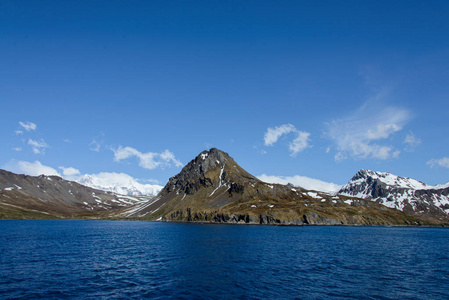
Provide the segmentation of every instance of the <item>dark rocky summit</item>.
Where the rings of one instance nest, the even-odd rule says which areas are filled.
[[[261,181],[244,170],[225,152],[213,148],[208,151],[204,151],[184,167],[179,174],[171,178],[159,194],[152,200],[141,204],[125,212],[123,216],[154,220],[223,223],[267,224],[290,225],[409,225],[430,224],[431,222],[408,215],[396,209],[387,207],[376,202],[345,195],[333,195],[317,191],[312,191],[290,185],[270,184]]]

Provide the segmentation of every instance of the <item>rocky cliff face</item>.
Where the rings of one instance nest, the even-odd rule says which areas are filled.
[[[31,176],[15,174],[4,170],[0,170],[0,218],[58,218],[101,215],[104,215],[120,211],[125,208],[142,201],[137,198],[118,195],[84,186],[75,182],[68,181],[56,176]]]
[[[449,221],[448,212],[449,214],[449,186],[430,186],[416,180],[409,178],[401,177],[385,172],[377,172],[366,170],[360,170],[339,192],[340,195],[352,196],[371,200],[391,208],[395,208],[405,212],[410,215],[418,216],[425,219],[435,221]]]
[[[396,210],[374,202],[343,195],[333,195],[317,191],[311,191],[290,185],[270,184],[261,181],[244,170],[226,153],[214,148],[201,153],[182,169],[180,173],[170,179],[168,183],[155,198],[128,211],[123,216],[172,221],[267,224],[304,225],[340,225],[344,224],[373,225],[402,225],[419,224],[421,221]]]

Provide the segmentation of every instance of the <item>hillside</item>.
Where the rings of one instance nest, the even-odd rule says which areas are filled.
[[[120,211],[143,200],[151,199],[151,197],[145,197],[141,198],[124,196],[87,187],[72,181],[68,181],[56,176],[32,176],[15,174],[4,170],[0,170],[0,219],[31,219],[54,218],[106,217],[110,214]]]

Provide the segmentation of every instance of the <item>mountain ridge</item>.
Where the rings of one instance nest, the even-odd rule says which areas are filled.
[[[27,176],[0,170],[0,219],[11,214],[27,218],[48,218],[83,217],[135,219],[198,222],[300,225],[394,225],[449,224],[449,185],[430,186],[411,178],[397,176],[387,172],[378,172],[367,170],[359,170],[348,183],[337,194],[307,189],[289,184],[283,185],[264,182],[246,171],[227,153],[215,148],[203,151],[182,168],[180,172],[171,178],[155,197],[139,197],[125,196],[88,187],[72,181],[68,181],[56,176]],[[130,185],[128,192],[133,189]]]
[[[192,160],[176,175],[172,177],[161,191],[155,198],[148,202],[137,206],[125,213],[126,217],[135,217],[152,220],[203,222],[220,223],[278,224],[291,225],[407,225],[420,224],[420,220],[416,219],[394,209],[388,208],[375,202],[353,197],[308,190],[291,185],[271,184],[261,181],[243,169],[226,153],[215,148],[202,152]]]
[[[449,185],[443,185],[431,186],[417,180],[411,178],[398,176],[387,172],[378,172],[367,170],[359,170],[347,184],[342,187],[338,193],[342,195],[357,197],[377,202],[386,206],[400,210],[412,215],[421,217],[427,219],[435,218],[441,220],[449,220]]]

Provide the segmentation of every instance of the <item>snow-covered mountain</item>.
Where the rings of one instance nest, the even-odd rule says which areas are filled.
[[[17,219],[40,218],[95,217],[112,215],[141,202],[149,200],[154,197],[146,196],[136,196],[134,197],[116,194],[85,186],[75,182],[66,180],[58,176],[50,176],[44,175],[36,176],[32,176],[17,174],[0,169],[0,219],[19,218]]]
[[[75,180],[77,182],[83,185],[102,190],[107,191],[113,192],[117,194],[132,196],[140,196],[144,195],[151,196],[157,195],[163,187],[159,185],[146,184],[142,184],[138,182],[132,177],[126,174],[122,173],[99,173],[97,174],[87,174],[82,176]]]
[[[411,178],[397,176],[386,172],[378,172],[367,170],[360,170],[355,175],[346,185],[341,188],[338,194],[368,199],[375,201],[389,207],[398,209],[407,213],[417,215],[429,214],[439,218],[447,218],[449,213],[449,184],[443,185],[431,186]]]

